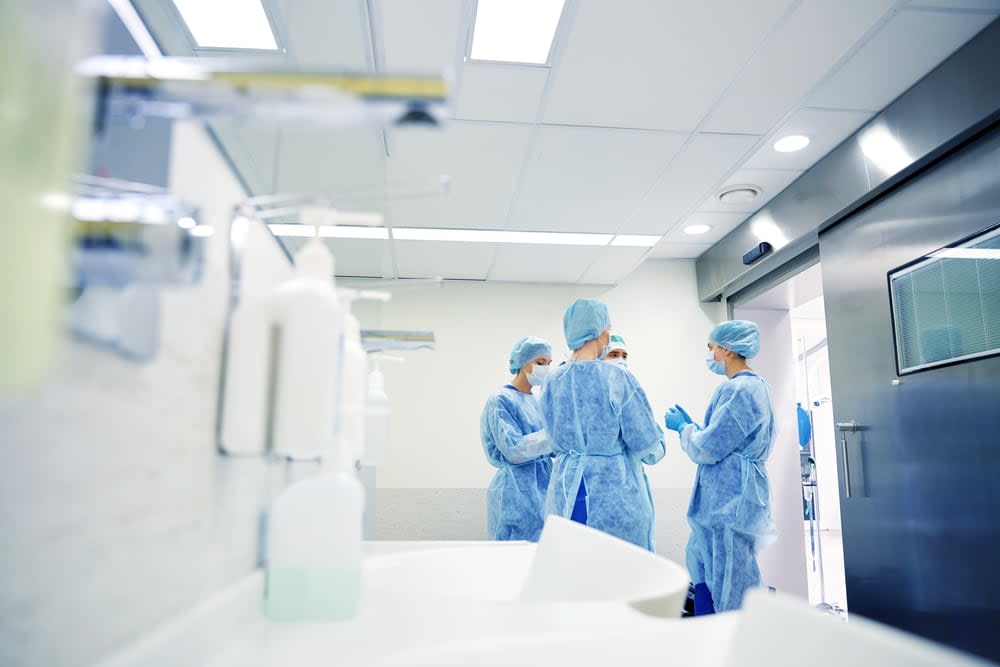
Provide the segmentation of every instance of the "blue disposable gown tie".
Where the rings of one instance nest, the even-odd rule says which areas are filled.
[[[665,454],[663,432],[657,423],[644,391],[631,373],[618,365],[595,360],[569,363],[554,370],[550,376],[540,399],[545,424],[556,456],[545,511],[569,518],[573,513],[581,485],[585,484],[586,524],[649,550],[654,550],[654,510],[648,480],[642,465],[657,463]]]
[[[551,444],[544,430],[537,399],[534,394],[521,392],[509,384],[500,389],[487,401],[481,417],[481,441],[489,462],[499,469],[488,488],[488,536],[494,540],[538,540],[543,526],[545,497],[551,474]]]
[[[744,373],[722,383],[715,391],[705,416],[704,430],[689,424],[680,431],[681,446],[693,462],[699,464],[688,514],[688,522],[692,531],[686,550],[686,561],[693,583],[706,583],[718,612],[740,608],[745,590],[760,585],[760,574],[756,560],[757,550],[772,540],[776,532],[772,516],[769,484],[764,465],[772,447],[775,425],[769,385],[758,376]]]

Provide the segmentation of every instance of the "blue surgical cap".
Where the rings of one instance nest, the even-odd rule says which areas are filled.
[[[509,360],[509,369],[512,374],[517,374],[520,368],[529,362],[541,356],[551,356],[552,349],[550,344],[543,339],[536,337],[530,336],[521,339],[514,346],[511,352]]]
[[[578,299],[569,306],[564,315],[564,333],[568,347],[572,350],[577,350],[589,341],[595,339],[610,326],[610,321],[607,306],[602,302],[591,299]]]
[[[745,358],[752,358],[760,351],[760,329],[754,322],[743,320],[732,320],[718,324],[708,336],[709,341],[719,346],[732,351]]]

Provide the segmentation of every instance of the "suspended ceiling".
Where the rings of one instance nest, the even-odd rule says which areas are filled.
[[[999,15],[1000,0],[778,0],[690,2],[655,0],[567,0],[553,46],[551,68],[465,62],[475,3],[465,0],[263,0],[285,54],[258,57],[307,66],[368,71],[454,72],[453,119],[444,129],[336,130],[289,127],[274,129],[216,123],[214,128],[238,173],[253,194],[284,192],[342,194],[352,190],[427,187],[445,173],[451,178],[451,194],[444,198],[344,200],[344,207],[382,210],[388,226],[664,235],[654,248],[534,245],[386,240],[330,239],[340,275],[397,278],[439,277],[476,280],[613,284],[648,258],[697,258]],[[232,51],[197,51],[171,2],[133,0],[166,55],[233,56]],[[750,183],[763,190],[752,203],[734,206],[720,202],[716,194],[726,185]],[[801,152],[780,154],[772,149],[774,139],[792,133],[808,135],[813,141]],[[712,226],[706,235],[689,237],[682,229],[698,222]],[[284,239],[293,252],[301,239]]]

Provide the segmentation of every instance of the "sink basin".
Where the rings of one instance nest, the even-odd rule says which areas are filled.
[[[653,553],[605,533],[557,516],[548,516],[536,553],[519,599],[524,602],[623,602],[645,614],[665,618],[676,618],[680,616],[687,593],[689,578],[686,568]]]
[[[519,594],[536,553],[536,545],[525,542],[497,542],[453,547],[449,547],[370,557],[365,560],[364,585],[365,589],[415,596],[419,598],[445,598],[487,601],[514,601]]]
[[[453,599],[483,601],[531,603],[624,603],[647,615],[669,618],[679,618],[687,592],[688,580],[686,569],[662,557],[602,532],[558,516],[549,516],[538,545],[524,542],[495,542],[373,556],[366,560],[364,586],[370,590],[415,596],[419,599]]]

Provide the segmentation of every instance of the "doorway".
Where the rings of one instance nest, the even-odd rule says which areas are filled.
[[[766,586],[807,599],[810,604],[838,614],[846,614],[847,604],[840,512],[839,479],[821,267],[817,263],[763,292],[747,297],[733,297],[733,318],[753,320],[762,328],[762,351],[750,364],[771,384],[777,427],[776,439],[767,467],[772,490],[773,510],[779,533],[777,541],[760,552],[759,559],[763,581]]]

